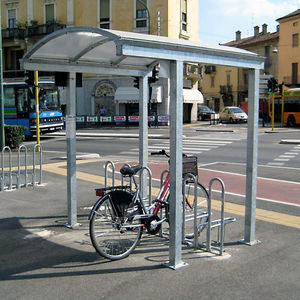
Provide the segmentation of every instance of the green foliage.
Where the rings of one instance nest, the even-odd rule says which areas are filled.
[[[12,149],[16,148],[24,141],[25,137],[24,138],[24,133],[27,129],[27,127],[19,125],[6,125],[4,126],[5,134],[5,145],[10,147]]]

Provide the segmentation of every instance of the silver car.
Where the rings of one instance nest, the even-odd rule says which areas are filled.
[[[231,122],[229,123],[247,122],[248,118],[248,116],[242,109],[238,107],[233,106],[231,107],[225,107],[220,111],[219,116],[221,122]]]

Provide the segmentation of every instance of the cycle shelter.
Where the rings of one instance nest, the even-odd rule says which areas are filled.
[[[229,66],[249,69],[248,112],[247,165],[244,242],[255,243],[255,224],[257,165],[257,144],[259,85],[259,71],[263,68],[264,58],[245,50],[217,45],[212,45],[180,39],[175,39],[159,36],[86,27],[70,27],[55,32],[46,36],[35,44],[22,58],[21,63],[23,69],[28,70],[59,72],[67,72],[67,103],[66,126],[67,158],[67,189],[68,225],[72,228],[77,227],[76,170],[76,73],[88,73],[109,76],[139,77],[139,134],[139,162],[143,167],[147,167],[147,147],[148,125],[147,107],[148,101],[148,79],[154,66],[160,64],[160,77],[169,78],[170,82],[169,104],[170,126],[170,196],[172,200],[170,204],[170,227],[169,266],[174,269],[179,268],[184,265],[181,252],[182,230],[182,217],[180,209],[182,186],[182,157],[183,103],[183,63],[196,63]]]

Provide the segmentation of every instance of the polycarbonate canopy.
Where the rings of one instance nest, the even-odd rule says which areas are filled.
[[[131,76],[143,76],[160,60],[177,60],[179,61],[231,66],[247,68],[258,69],[262,68],[263,62],[263,58],[251,52],[240,49],[216,45],[212,45],[180,39],[172,39],[165,37],[134,33],[85,27],[70,27],[55,32],[45,37],[35,44],[24,56],[22,60],[22,65],[24,69],[31,70],[76,72]]]

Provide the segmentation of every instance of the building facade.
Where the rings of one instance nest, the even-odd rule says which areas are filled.
[[[247,101],[248,95],[248,71],[240,68],[234,68],[222,66],[211,66],[207,67],[201,83],[201,90],[203,93],[205,101],[210,107],[217,111],[221,109],[225,106],[239,106],[241,102]],[[255,26],[253,36],[242,38],[240,31],[236,31],[236,39],[225,44],[227,46],[236,47],[251,51],[265,57],[264,69],[261,74],[269,74],[278,79],[278,60],[277,56],[279,35],[278,31],[272,33],[268,32],[267,24],[263,24],[261,32],[259,26]]]
[[[279,45],[278,49],[279,71],[278,78],[279,82],[284,82],[285,85],[292,87],[300,87],[300,46],[299,42],[300,30],[300,9],[299,9],[291,13],[276,20],[279,22]]]
[[[1,0],[2,10],[2,28],[4,77],[18,77],[20,68],[19,60],[30,47],[45,35],[62,28],[72,26],[85,26],[133,32],[193,40],[198,40],[198,1],[175,0],[47,0]],[[77,115],[99,115],[101,109],[105,108],[107,115],[138,115],[138,97],[139,91],[134,86],[134,78],[126,77],[112,78],[83,74],[83,86],[77,89]],[[192,122],[197,119],[197,104],[203,102],[203,98],[198,89],[198,81],[200,77],[200,69],[197,65],[185,67],[184,111],[185,121]],[[159,115],[169,115],[169,78],[163,71],[164,67],[161,61],[161,70],[159,80],[152,85],[152,94],[150,98],[151,110],[150,114]],[[65,96],[62,88],[61,98],[63,104]]]

